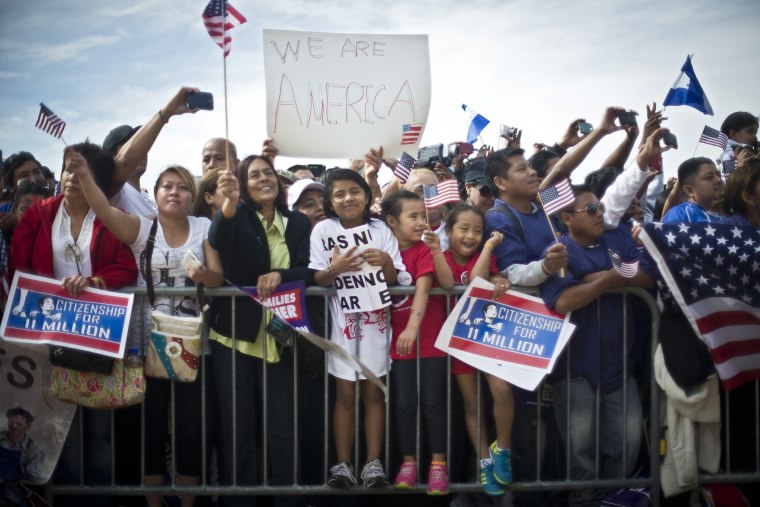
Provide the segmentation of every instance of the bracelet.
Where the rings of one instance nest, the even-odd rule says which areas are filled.
[[[329,264],[327,268],[327,272],[334,278],[337,278],[338,274],[334,267],[333,268],[332,264]]]
[[[543,258],[541,262],[541,266],[543,273],[547,276],[551,276],[553,273],[546,268],[545,263],[545,258]]]
[[[493,252],[494,248],[493,244],[489,241],[487,241],[486,243],[485,241],[484,247],[489,247]]]
[[[440,254],[444,253],[440,250],[434,250],[436,251],[431,251],[432,256],[433,255]]]
[[[168,124],[169,120],[165,117],[160,108],[158,111],[158,115],[163,122],[164,124]]]

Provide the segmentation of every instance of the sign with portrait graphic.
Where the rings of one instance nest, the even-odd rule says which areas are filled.
[[[267,108],[267,133],[279,150],[280,155],[321,158],[362,158],[369,147],[383,146],[386,156],[399,157],[403,151],[414,152],[423,134],[428,117],[431,101],[431,79],[428,37],[423,35],[348,34],[265,29],[263,33],[264,64]]]
[[[77,406],[56,399],[47,392],[50,381],[51,370],[48,359],[48,347],[43,345],[26,346],[0,341],[0,427],[0,482],[14,482],[40,484],[47,482],[54,470]],[[0,494],[0,505],[3,499]]]
[[[541,299],[509,290],[496,300],[491,299],[493,285],[477,277],[470,285],[449,316],[436,342],[436,347],[474,367],[498,377],[524,389],[534,390],[551,370],[575,328],[569,321],[569,316],[549,310]]]
[[[77,298],[70,296],[67,289],[61,288],[61,281],[16,271],[0,327],[0,333],[6,341],[29,344],[46,344],[57,345],[117,358],[123,358],[134,296],[87,287]]]

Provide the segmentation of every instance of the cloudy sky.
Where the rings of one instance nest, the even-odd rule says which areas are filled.
[[[706,0],[677,2],[597,0],[562,1],[492,0],[343,1],[285,0],[273,2],[231,1],[250,21],[232,31],[232,53],[227,60],[231,139],[237,143],[240,155],[257,152],[266,133],[262,32],[264,28],[348,33],[429,35],[432,81],[432,105],[422,145],[463,140],[467,120],[459,106],[464,102],[492,121],[483,133],[485,143],[496,144],[500,122],[522,128],[524,145],[557,141],[569,121],[582,116],[596,125],[607,104],[633,108],[644,114],[646,103],[661,102],[689,52],[694,54],[693,65],[715,111],[713,118],[687,107],[667,108],[668,126],[678,137],[681,149],[665,155],[666,172],[673,173],[679,162],[693,154],[717,157],[717,148],[695,144],[705,123],[717,128],[727,114],[741,109],[758,114],[760,1],[748,0],[721,2]],[[205,139],[224,135],[222,62],[221,51],[209,38],[200,19],[207,0],[102,0],[0,0],[0,146],[5,156],[24,148],[58,172],[63,143],[34,127],[41,100],[68,123],[63,137],[72,144],[88,137],[99,144],[110,129],[120,124],[142,125],[184,84],[215,93],[217,110],[173,118],[153,148],[143,186],[152,186],[156,174],[170,163],[179,163],[200,175],[200,152]],[[621,132],[597,147],[583,169],[593,170],[621,139]],[[344,166],[346,160],[312,161]],[[287,168],[296,159],[284,159],[277,166]]]

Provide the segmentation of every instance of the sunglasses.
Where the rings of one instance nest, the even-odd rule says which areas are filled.
[[[75,262],[77,269],[79,275],[82,276],[83,266],[83,260],[84,256],[78,244],[67,244],[66,247],[65,257],[65,261],[70,262]]]
[[[487,184],[481,184],[471,183],[472,186],[478,189],[481,196],[486,198],[490,197],[494,195],[492,190],[490,186]]]
[[[585,211],[587,214],[592,216],[596,215],[597,211],[601,210],[602,213],[604,213],[606,209],[604,203],[600,202],[594,202],[588,204],[585,208],[581,209],[573,210],[573,212],[581,212]]]

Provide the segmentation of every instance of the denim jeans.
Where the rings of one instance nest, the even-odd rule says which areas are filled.
[[[558,428],[567,450],[569,444],[570,465],[569,478],[573,480],[606,479],[627,477],[633,470],[637,459],[641,436],[642,422],[642,411],[636,383],[634,377],[629,377],[624,387],[609,393],[601,393],[581,377],[555,382],[555,412]],[[602,492],[581,491],[571,493],[569,505],[597,504]],[[596,462],[597,430],[599,437],[599,463]],[[627,411],[624,411],[624,388],[627,393]],[[599,419],[597,422],[597,396],[599,396]],[[625,446],[625,464],[623,460]]]

